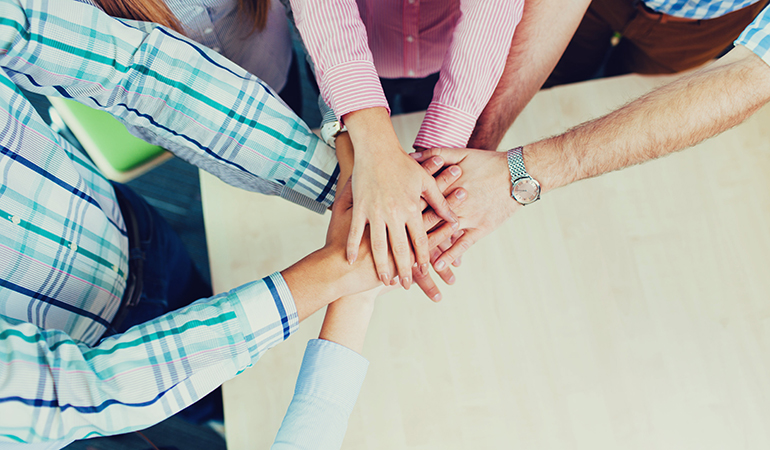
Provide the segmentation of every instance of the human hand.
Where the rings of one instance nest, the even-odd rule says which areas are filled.
[[[436,156],[441,156],[446,164],[457,164],[462,170],[462,175],[452,187],[461,186],[469,193],[469,199],[453,209],[459,217],[461,233],[454,235],[455,241],[448,244],[444,243],[437,254],[435,250],[431,261],[438,274],[444,273],[453,262],[457,261],[464,252],[480,239],[495,229],[522,206],[510,197],[511,186],[506,153],[471,149],[450,149],[442,148],[413,153],[412,157],[419,162],[424,161]],[[436,215],[428,219],[438,221],[440,217]]]
[[[432,176],[440,169],[444,169],[436,177],[437,186],[441,189],[450,205],[453,209],[466,199],[467,193],[465,189],[451,186],[462,176],[462,169],[458,166],[443,167],[443,160],[439,156],[426,159],[422,164],[423,168]],[[435,302],[440,301],[442,297],[439,289],[430,276],[429,271],[420,271],[414,264],[413,269],[413,280],[429,298]],[[463,231],[457,228],[457,224],[449,224],[443,221],[431,210],[426,211],[427,203],[423,200],[420,205],[423,211],[423,222],[428,230],[438,225],[442,227],[449,227],[456,232],[452,236]],[[435,272],[448,284],[453,284],[456,278],[448,266]],[[452,242],[451,236],[448,240],[442,241],[435,247],[430,246],[431,262],[438,256],[435,252],[443,253],[445,242]]]
[[[372,252],[379,279],[386,285],[392,284],[393,276],[397,274],[405,288],[409,288],[413,279],[411,255],[413,248],[420,275],[427,275],[430,256],[427,235],[421,217],[420,201],[423,197],[442,219],[453,224],[457,219],[433,178],[423,170],[404,152],[400,145],[384,108],[372,108],[354,112],[344,116],[355,150],[355,161],[352,178],[354,204],[346,251],[348,259],[351,263],[359,257],[359,247],[368,223]],[[395,262],[395,269],[388,266],[388,250],[390,246]]]
[[[341,249],[346,248],[346,241],[353,209],[353,203],[351,183],[349,180],[339,192],[332,208],[332,216],[327,234],[325,251],[342,255]],[[343,291],[351,294],[372,288],[371,282],[376,279],[373,263],[373,256],[369,244],[368,236],[364,234],[356,262],[352,264],[350,275],[340,282],[346,286]],[[438,223],[443,220],[432,210],[425,214],[426,220],[422,225],[425,229],[435,228],[427,234],[428,248],[432,248],[450,237],[457,229],[458,223]],[[440,300],[440,292],[426,271],[424,275],[415,270],[415,278],[417,283],[430,298],[435,301]],[[435,179],[439,189],[447,189],[461,176],[461,169],[450,167]],[[455,189],[447,194],[448,205],[457,206],[466,198],[465,189]],[[423,165],[428,174],[434,173],[445,164],[441,158],[427,158]],[[395,270],[395,264],[392,255],[387,261],[389,270]],[[409,266],[411,271],[413,260],[410,254]]]

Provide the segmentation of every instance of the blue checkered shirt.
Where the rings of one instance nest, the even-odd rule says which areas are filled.
[[[695,19],[713,19],[756,3],[759,0],[644,0],[644,4],[653,10],[660,13],[682,18]]]
[[[260,81],[215,52],[203,48],[166,29],[149,24],[113,19],[93,6],[71,0],[0,0],[0,265],[0,440],[25,441],[77,438],[144,427],[188,405],[258,359],[264,351],[288,337],[298,325],[292,296],[278,273],[190,308],[188,314],[172,315],[86,351],[99,340],[115,314],[125,287],[128,264],[125,226],[111,186],[86,157],[49,128],[23,96],[19,87],[45,95],[69,97],[113,114],[138,136],[165,148],[234,185],[251,190],[279,195],[320,212],[330,205],[335,193],[337,166],[335,154]]]

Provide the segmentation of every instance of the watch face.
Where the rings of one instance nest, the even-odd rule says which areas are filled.
[[[516,201],[522,204],[528,204],[534,202],[539,198],[540,190],[540,186],[538,182],[531,178],[523,178],[516,181],[512,189],[512,195]]]

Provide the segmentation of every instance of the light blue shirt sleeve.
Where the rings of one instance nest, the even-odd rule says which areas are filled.
[[[296,385],[295,392],[271,450],[337,450],[341,447],[345,434],[349,417],[356,402],[368,368],[369,362],[358,353],[334,342],[318,339],[309,341],[305,353]]]

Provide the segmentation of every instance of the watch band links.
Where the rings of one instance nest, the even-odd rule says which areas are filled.
[[[520,146],[513,149],[508,150],[507,155],[507,160],[509,169],[511,176],[511,184],[522,178],[532,178],[527,172],[524,165],[523,156],[523,147]]]

